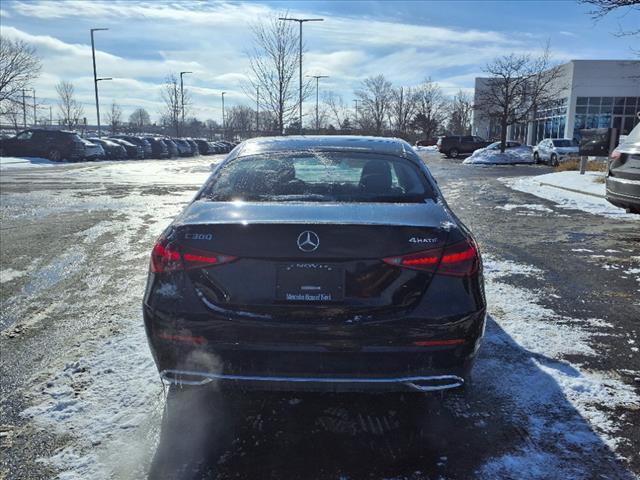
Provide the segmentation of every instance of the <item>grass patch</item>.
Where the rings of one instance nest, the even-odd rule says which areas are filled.
[[[557,172],[566,171],[576,171],[580,170],[580,160],[569,160],[560,163],[557,167],[553,170]],[[586,167],[586,171],[605,172],[607,168],[607,161],[596,160],[594,161],[588,161]]]

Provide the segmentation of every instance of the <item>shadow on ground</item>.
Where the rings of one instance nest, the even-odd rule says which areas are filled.
[[[615,459],[614,455],[569,402],[554,379],[539,367],[543,363],[568,375],[580,375],[569,365],[529,352],[521,347],[489,317],[484,347],[474,370],[474,383],[465,391],[440,394],[303,394],[219,392],[212,389],[172,387],[169,392],[160,440],[148,477],[154,479],[210,479],[214,478],[335,479],[385,478],[403,479],[472,478],[594,478],[629,479],[633,478]]]

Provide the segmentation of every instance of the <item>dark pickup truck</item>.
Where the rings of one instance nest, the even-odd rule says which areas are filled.
[[[437,142],[437,146],[440,153],[442,153],[451,158],[456,158],[462,154],[472,154],[475,150],[489,146],[492,142],[486,141],[480,137],[474,136],[460,136],[455,135],[440,137]]]

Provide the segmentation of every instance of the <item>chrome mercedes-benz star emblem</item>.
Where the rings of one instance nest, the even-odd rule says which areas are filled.
[[[310,252],[315,251],[319,247],[320,241],[318,236],[315,232],[311,231],[304,231],[298,236],[297,243],[300,250],[304,252]]]

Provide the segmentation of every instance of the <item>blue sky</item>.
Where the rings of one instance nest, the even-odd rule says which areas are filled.
[[[626,14],[614,13],[595,23],[588,14],[590,7],[573,1],[421,2],[310,1],[306,2],[135,2],[4,1],[0,10],[0,31],[4,37],[22,38],[36,46],[43,61],[43,71],[34,88],[44,104],[55,103],[55,84],[62,79],[73,81],[90,123],[94,120],[93,91],[89,27],[108,27],[110,31],[96,33],[98,75],[114,77],[114,81],[101,83],[101,102],[103,110],[115,99],[128,115],[135,107],[144,106],[155,120],[161,110],[160,86],[167,74],[186,69],[195,73],[185,78],[194,100],[194,114],[203,119],[221,120],[220,91],[226,91],[226,105],[250,104],[241,87],[249,71],[245,52],[251,45],[250,25],[268,16],[288,11],[290,16],[325,17],[325,22],[305,25],[304,36],[307,49],[303,74],[329,74],[322,87],[340,94],[351,104],[354,89],[364,77],[382,73],[397,86],[412,86],[429,77],[439,82],[446,94],[473,87],[473,78],[481,75],[484,64],[496,56],[512,52],[536,53],[549,39],[555,60],[586,59],[621,59],[638,58],[631,50],[633,38],[619,38],[613,35],[619,28],[639,24],[638,11]]]

